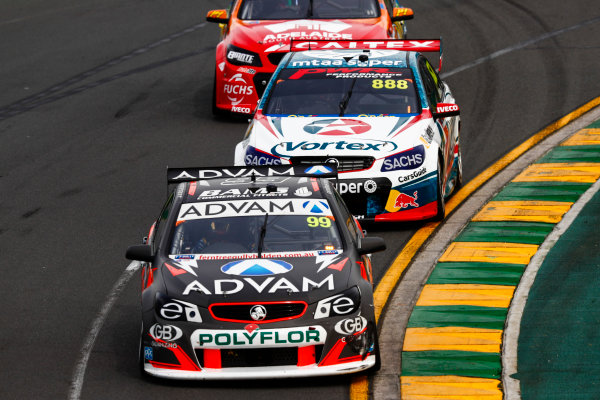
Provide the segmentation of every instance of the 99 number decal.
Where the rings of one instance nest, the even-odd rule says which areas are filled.
[[[372,88],[377,89],[408,89],[408,80],[400,80],[388,79],[384,80],[380,79],[374,79],[372,82]]]
[[[330,218],[324,217],[319,217],[309,216],[311,217],[307,217],[307,220],[308,226],[313,228],[317,227],[330,228],[332,223]]]

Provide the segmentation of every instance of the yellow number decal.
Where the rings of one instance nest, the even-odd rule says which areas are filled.
[[[319,227],[327,228],[331,227],[331,219],[330,219],[326,217],[318,217],[310,216],[312,217],[307,217],[307,222],[308,226],[312,228]]]
[[[313,228],[318,226],[319,225],[319,221],[317,217],[316,217],[310,216],[312,217],[308,217],[307,220],[308,226]]]
[[[331,219],[330,219],[326,217],[319,217],[319,222],[321,227],[326,228],[332,227],[331,226]]]
[[[380,79],[374,79],[372,82],[372,88],[377,89],[383,89],[381,88],[390,89],[407,89],[408,87],[408,81],[406,80],[397,80],[387,79],[384,81]]]

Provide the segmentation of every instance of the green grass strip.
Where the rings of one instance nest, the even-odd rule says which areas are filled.
[[[471,222],[461,233],[455,240],[455,242],[490,242],[511,243],[534,244],[541,244],[556,225],[548,223],[528,222],[509,221],[491,222],[485,221],[483,222]]]
[[[436,376],[453,375],[496,379],[500,378],[501,372],[501,362],[499,353],[489,353],[454,351],[419,351],[415,352],[402,352],[402,368],[401,375],[406,376]]]
[[[511,182],[498,194],[494,197],[493,201],[521,201],[525,200],[542,201],[552,201],[573,202],[577,201],[582,194],[592,185],[588,183],[564,182]]]
[[[537,161],[537,163],[553,163],[576,162],[589,162],[596,163],[600,162],[600,145],[582,145],[580,146],[563,146],[557,147],[551,151],[546,155]]]
[[[516,286],[520,279],[526,266],[521,264],[486,263],[482,262],[440,262],[435,267],[426,284],[471,284],[494,285],[505,285]]]
[[[427,328],[440,327],[462,327],[488,329],[496,329],[500,330],[504,329],[504,325],[508,310],[507,308],[468,306],[415,306],[408,323],[408,328],[415,327]]]

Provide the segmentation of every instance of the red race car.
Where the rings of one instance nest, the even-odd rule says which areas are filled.
[[[356,40],[393,38],[398,39],[404,38],[407,32],[403,21],[414,18],[412,9],[398,6],[397,0],[234,0],[229,10],[210,10],[206,16],[207,21],[221,24],[221,40],[216,49],[216,66],[213,93],[213,114],[218,115],[229,113],[252,114],[271,76],[285,53],[290,50],[290,40]]]

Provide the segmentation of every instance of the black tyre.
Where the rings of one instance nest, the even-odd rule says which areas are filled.
[[[376,357],[376,361],[375,365],[368,370],[369,375],[370,374],[375,373],[381,369],[381,361],[379,344],[378,339],[378,335],[377,331],[375,327],[374,326],[371,330],[372,334],[374,337],[374,348],[373,353]]]

